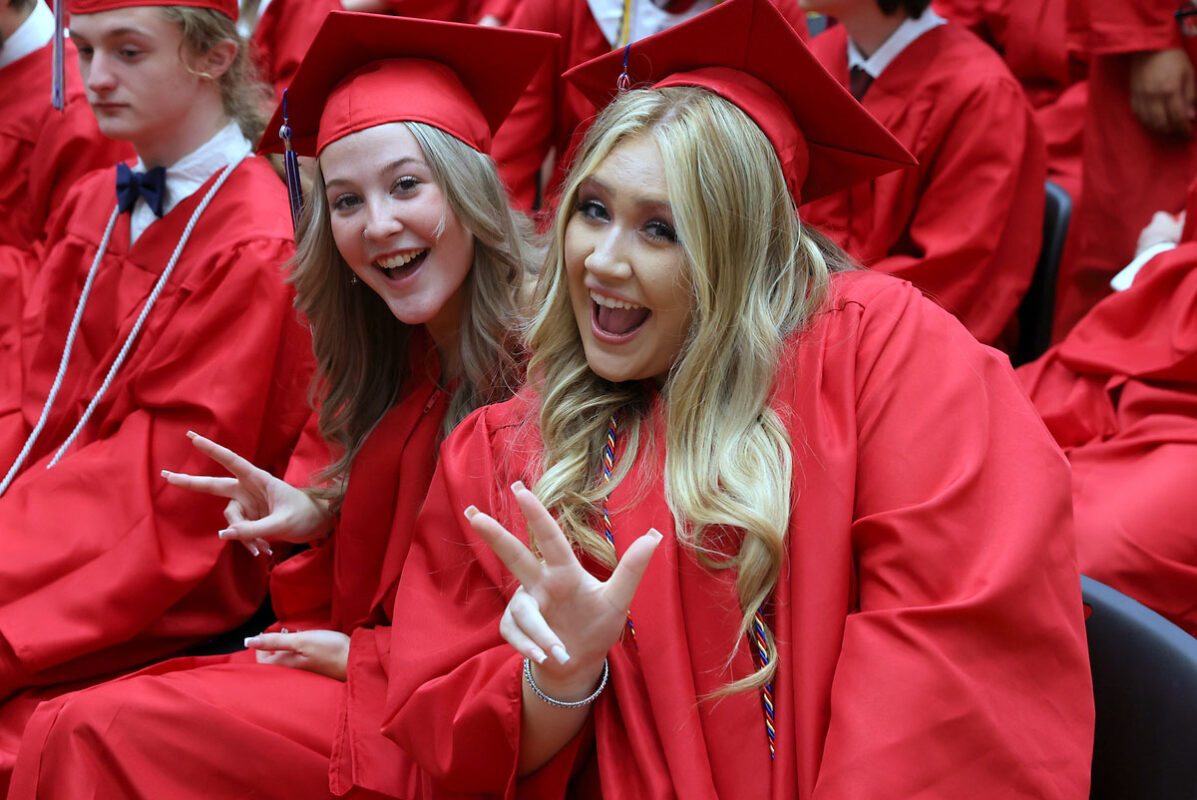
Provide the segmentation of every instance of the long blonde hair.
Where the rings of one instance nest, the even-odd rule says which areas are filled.
[[[820,306],[828,286],[829,261],[838,258],[822,239],[804,232],[771,144],[755,124],[734,105],[705,90],[685,87],[627,92],[601,114],[585,138],[566,182],[555,224],[556,234],[538,292],[539,310],[529,327],[529,372],[539,392],[544,471],[534,489],[578,548],[612,566],[615,552],[594,523],[603,499],[628,473],[638,453],[650,401],[649,389],[641,382],[611,383],[590,372],[571,308],[563,254],[564,232],[575,210],[579,185],[620,142],[647,136],[659,147],[680,243],[689,268],[693,322],[686,340],[662,389],[666,414],[665,492],[680,540],[713,569],[737,569],[736,585],[743,614],[740,636],[749,630],[755,610],[766,602],[779,577],[791,507],[791,452],[789,436],[770,399],[784,341]],[[600,457],[610,416],[617,412],[627,438],[608,485],[601,484]],[[759,686],[770,680],[776,667],[773,635],[766,633],[770,665],[722,689],[721,694]],[[719,532],[729,527],[743,533],[736,555],[725,556]]]
[[[339,448],[341,456],[316,478],[322,488],[312,491],[339,506],[352,460],[369,433],[396,401],[409,367],[408,344],[414,327],[397,320],[381,298],[364,284],[351,284],[352,273],[333,241],[323,177],[317,164],[314,186],[301,217],[292,280],[297,292],[296,305],[311,323],[317,368],[313,394],[319,401],[318,424],[324,438]],[[518,348],[518,297],[529,256],[529,229],[526,220],[511,210],[492,159],[435,127],[415,122],[403,122],[419,144],[451,211],[474,236],[474,260],[464,284],[465,309],[460,330],[460,375],[442,375],[444,384],[461,377],[451,397],[442,430],[445,434],[477,407],[509,398],[522,380],[522,358]]]

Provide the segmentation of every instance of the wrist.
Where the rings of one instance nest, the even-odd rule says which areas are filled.
[[[568,664],[568,668],[550,663],[551,659],[542,664],[530,660],[526,676],[530,675],[534,684],[550,697],[567,702],[576,702],[591,695],[602,680],[606,667],[606,658],[595,663],[583,665]]]
[[[588,689],[578,690],[576,686],[564,687],[554,687],[550,684],[547,691],[535,674],[536,667],[530,659],[526,658],[523,661],[523,676],[525,684],[539,700],[547,705],[563,709],[573,709],[582,708],[591,704],[600,696],[607,686],[609,678],[609,666],[606,657],[602,662],[597,680],[590,683]]]

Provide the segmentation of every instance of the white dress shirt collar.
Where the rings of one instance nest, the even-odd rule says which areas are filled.
[[[849,69],[860,67],[874,79],[880,77],[882,73],[899,54],[922,35],[947,21],[928,8],[919,18],[907,18],[873,54],[866,58],[852,39],[848,37],[847,48]]]
[[[50,43],[53,36],[54,26],[53,13],[46,4],[38,0],[29,16],[4,43],[0,50],[0,70],[29,55]]]
[[[244,135],[235,121],[231,121],[201,146],[167,168],[165,198],[163,205],[164,216],[201,186],[213,175],[229,163],[237,161],[253,152],[253,145]],[[139,197],[133,207],[130,223],[130,245],[157,219],[144,199]],[[139,158],[134,169],[140,171],[146,168]]]

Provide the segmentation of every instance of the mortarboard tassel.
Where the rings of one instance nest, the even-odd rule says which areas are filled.
[[[279,132],[279,137],[283,140],[285,150],[284,161],[285,174],[290,203],[290,207],[293,224],[293,230],[297,230],[303,201],[302,188],[300,181],[298,158],[292,147],[291,141],[292,136],[287,109],[287,90],[284,88],[282,101],[283,111],[283,123]]]
[[[52,106],[59,111],[63,111],[65,106],[65,70],[64,66],[65,54],[64,27],[65,29],[64,10],[66,0],[54,0],[54,30],[52,46]]]
[[[622,72],[617,80],[617,88],[619,92],[627,91],[631,86],[631,80],[628,74],[628,65],[631,43],[628,43],[625,47]]]

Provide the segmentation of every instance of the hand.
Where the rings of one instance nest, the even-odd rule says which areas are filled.
[[[245,639],[245,647],[255,650],[257,662],[261,664],[272,664],[311,671],[341,681],[346,681],[348,656],[350,645],[350,637],[338,631],[326,630],[312,630],[297,632],[264,633]]]
[[[222,539],[241,541],[255,556],[262,552],[271,554],[270,541],[310,542],[326,535],[331,525],[331,516],[324,502],[315,500],[305,493],[257,467],[235,453],[193,432],[187,433],[197,449],[224,467],[234,477],[212,477],[187,475],[163,470],[162,475],[171,485],[230,499],[223,513],[229,526],[217,533]]]
[[[1178,217],[1164,211],[1157,211],[1147,226],[1140,233],[1135,252],[1136,256],[1149,248],[1158,244],[1169,243],[1179,243],[1184,224],[1185,216],[1183,211]]]
[[[1132,109],[1144,126],[1155,133],[1191,137],[1197,112],[1195,105],[1197,98],[1197,84],[1192,63],[1183,49],[1173,48],[1160,51],[1152,51],[1134,54],[1131,61],[1130,84]]]
[[[537,682],[546,693],[563,700],[575,700],[590,694],[598,680],[607,651],[615,644],[625,627],[629,605],[662,535],[653,529],[631,544],[607,582],[598,580],[581,566],[560,527],[532,492],[518,482],[511,487],[544,561],[537,558],[523,543],[492,518],[471,506],[465,513],[471,524],[520,582],[500,621],[500,633],[511,646],[537,664]]]
[[[504,27],[503,21],[494,15],[488,14],[482,17],[476,24],[480,26],[495,27]]]

